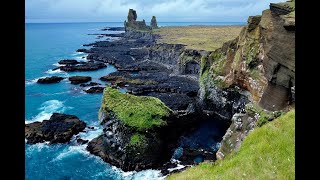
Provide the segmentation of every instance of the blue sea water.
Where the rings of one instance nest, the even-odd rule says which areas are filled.
[[[25,26],[25,88],[25,122],[27,123],[49,119],[53,112],[57,112],[75,115],[85,122],[90,126],[96,127],[85,133],[80,133],[81,138],[90,140],[96,137],[102,133],[102,128],[98,122],[98,111],[100,106],[102,94],[87,94],[82,91],[79,86],[70,84],[68,80],[64,80],[59,83],[53,84],[36,84],[38,78],[55,75],[60,76],[67,77],[75,75],[84,75],[91,76],[94,82],[104,83],[99,81],[99,77],[106,75],[117,70],[111,64],[106,68],[97,71],[87,72],[70,72],[52,71],[51,69],[57,67],[57,62],[62,59],[70,59],[85,60],[86,53],[77,53],[76,50],[84,47],[81,45],[104,39],[96,39],[96,36],[87,34],[100,33],[106,33],[108,32],[99,30],[105,27],[118,27],[123,26],[123,23],[51,23],[31,24],[27,23]],[[99,158],[89,154],[85,149],[86,145],[78,146],[71,143],[69,144],[49,145],[45,143],[41,143],[33,145],[25,144],[25,171],[27,180],[48,179],[48,180],[61,179],[159,179],[159,171],[151,170],[136,172],[129,172],[125,173],[118,169],[104,162]],[[196,23],[159,23],[160,26],[185,25],[200,25]],[[220,23],[201,23],[205,25],[223,25]],[[233,25],[243,25],[240,23],[233,23]],[[231,25],[226,22],[224,25]],[[120,33],[118,32],[109,32],[112,33]]]

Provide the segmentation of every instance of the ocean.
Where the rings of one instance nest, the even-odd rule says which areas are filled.
[[[100,77],[116,71],[115,67],[110,65],[106,68],[97,71],[85,72],[62,72],[58,70],[54,71],[50,70],[58,66],[57,62],[62,59],[72,59],[83,60],[86,54],[82,53],[77,53],[76,50],[83,47],[82,45],[105,39],[96,39],[97,36],[87,34],[102,33],[107,33],[107,31],[101,31],[102,28],[109,27],[121,27],[124,23],[25,23],[25,123],[29,123],[49,119],[52,113],[56,112],[75,115],[88,124],[86,125],[96,127],[86,133],[80,133],[81,139],[90,140],[96,137],[102,133],[102,128],[98,122],[98,111],[100,107],[102,94],[86,94],[76,85],[71,85],[67,79],[55,84],[36,84],[38,78],[55,75],[60,76],[67,77],[75,75],[86,75],[92,77],[92,81],[105,84],[99,80]],[[148,170],[137,172],[125,172],[104,162],[99,158],[88,153],[85,149],[85,145],[80,146],[71,144],[65,144],[49,145],[45,143],[39,143],[34,145],[25,144],[25,179],[30,180],[44,179],[48,180],[65,179],[114,179],[118,180],[127,179],[161,179],[159,170]],[[209,25],[242,25],[245,23],[158,23],[159,26]],[[109,32],[112,33],[120,33],[118,32]]]

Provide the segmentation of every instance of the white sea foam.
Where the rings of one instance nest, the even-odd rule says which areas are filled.
[[[160,170],[156,170],[148,169],[149,170],[145,170],[137,172],[133,171],[135,172],[133,174],[128,176],[124,176],[125,179],[136,180],[161,180],[166,178],[164,177],[163,177]]]
[[[38,81],[38,77],[37,79],[27,80],[25,81],[25,85],[30,85],[34,84]]]
[[[87,53],[81,52],[75,52],[75,53],[71,55],[76,56],[85,54]]]
[[[173,168],[169,168],[168,171],[171,172],[175,170],[177,170],[181,169],[185,167],[184,165],[177,164],[177,167]]]
[[[87,155],[91,154],[87,151],[86,150],[86,146],[88,145],[81,145],[77,146],[70,146],[67,148],[63,150],[64,151],[60,153],[57,157],[52,160],[52,162],[56,161],[60,161],[61,160],[69,157],[78,153],[85,154],[83,155]]]
[[[47,76],[44,76],[30,80],[25,80],[25,85],[31,85],[37,83],[38,80],[42,78],[45,78]]]
[[[35,152],[39,152],[43,150],[41,149],[50,148],[49,142],[45,142],[43,143],[38,143],[30,145],[28,149],[27,147],[25,152],[27,156],[28,155],[29,155]]]
[[[80,132],[79,134],[81,139],[92,141],[91,140],[97,137],[103,133],[103,129],[99,127],[94,127],[94,129],[93,130],[89,129],[87,129],[87,132]]]
[[[64,71],[59,70],[61,69],[57,69],[55,70],[50,69],[46,71],[45,72],[45,73],[50,74],[63,74],[67,75],[68,74]]]
[[[65,66],[65,64],[53,63],[55,64],[51,64],[58,67]]]
[[[25,120],[26,125],[28,123],[36,122],[37,121],[42,122],[42,121],[47,119],[48,120],[54,112],[61,113],[68,109],[70,109],[73,107],[68,107],[64,106],[64,102],[57,100],[51,100],[44,102],[38,110],[41,110],[41,112],[31,119],[29,120]]]

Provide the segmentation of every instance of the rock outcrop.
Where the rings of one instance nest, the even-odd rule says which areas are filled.
[[[51,77],[47,77],[38,79],[37,82],[37,83],[42,84],[46,84],[57,83],[66,78],[63,77],[53,76]]]
[[[70,79],[68,80],[72,83],[70,84],[75,84],[75,85],[88,82],[92,80],[93,79],[89,76],[72,76],[68,78]]]
[[[172,111],[167,107],[158,99],[144,96],[138,97],[132,95],[120,93],[118,90],[108,87],[105,91],[100,111],[99,112],[99,119],[105,127],[105,133],[89,142],[87,149],[93,154],[100,156],[103,160],[121,168],[123,171],[139,170],[156,167],[161,165],[162,159],[161,153],[162,153],[164,144],[161,141],[159,133],[156,129],[167,125],[166,119],[169,117]]]
[[[53,113],[49,120],[43,120],[43,122],[36,122],[28,124],[25,125],[25,138],[27,139],[27,143],[31,144],[40,143],[47,141],[49,141],[51,144],[56,143],[65,143],[69,142],[72,136],[77,134],[85,129],[86,125],[86,123],[82,121],[77,117],[73,115],[69,115],[56,113]]]

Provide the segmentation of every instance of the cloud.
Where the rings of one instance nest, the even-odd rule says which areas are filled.
[[[138,19],[145,19],[146,21],[150,21],[152,14],[156,16],[159,22],[244,22],[249,15],[254,15],[261,14],[262,10],[267,9],[270,2],[281,2],[285,0],[151,0],[97,0],[26,0],[26,16],[28,21],[50,21],[83,22],[87,21],[96,22],[121,22],[125,20],[129,8],[137,9]]]

